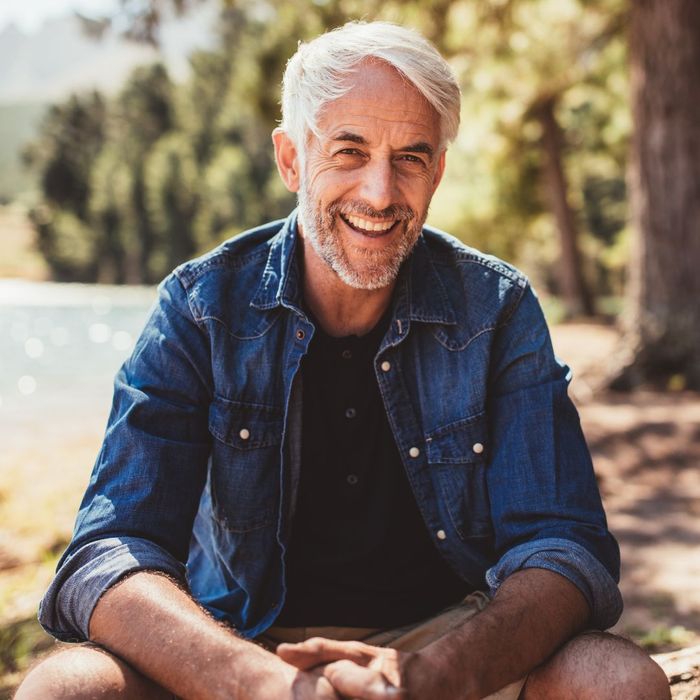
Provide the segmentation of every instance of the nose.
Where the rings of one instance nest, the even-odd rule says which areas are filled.
[[[376,210],[383,210],[395,202],[396,188],[395,175],[391,162],[383,159],[372,159],[363,167],[361,189],[361,198]]]

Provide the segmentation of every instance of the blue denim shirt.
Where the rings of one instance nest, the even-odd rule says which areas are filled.
[[[86,639],[91,612],[105,590],[130,571],[158,569],[186,582],[197,601],[248,638],[258,635],[273,623],[285,598],[285,548],[290,536],[300,465],[300,364],[315,330],[303,309],[295,213],[287,219],[256,229],[175,270],[159,287],[159,298],[132,355],[118,373],[109,424],[77,520],[74,535],[40,607],[40,622],[50,633],[63,640]],[[529,567],[551,569],[575,583],[590,604],[593,626],[612,626],[622,610],[618,588],[619,550],[607,527],[589,455],[576,411],[567,395],[569,369],[555,359],[542,311],[526,279],[511,266],[467,247],[447,235],[426,227],[398,278],[390,324],[374,360],[377,381],[398,449],[425,525],[446,562],[474,588],[495,590],[512,572]]]

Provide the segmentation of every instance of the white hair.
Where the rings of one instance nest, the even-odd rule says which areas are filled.
[[[318,135],[316,120],[324,104],[341,97],[351,88],[351,78],[361,61],[372,59],[384,61],[395,69],[419,91],[440,117],[440,142],[442,147],[456,138],[460,116],[460,91],[454,72],[432,44],[416,31],[387,22],[365,22],[353,21],[320,36],[308,43],[300,43],[297,51],[287,63],[282,85],[282,126],[302,152],[309,132]]]

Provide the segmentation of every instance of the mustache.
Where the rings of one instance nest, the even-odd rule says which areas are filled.
[[[402,221],[409,221],[415,218],[415,213],[410,207],[403,205],[393,204],[382,210],[378,210],[360,200],[349,200],[351,201],[335,202],[328,207],[328,213],[333,216],[339,214],[346,215],[358,215],[378,219],[394,219]]]

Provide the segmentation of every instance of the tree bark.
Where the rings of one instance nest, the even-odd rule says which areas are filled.
[[[628,389],[641,384],[667,384],[670,378],[677,377],[679,386],[700,389],[700,2],[696,0],[630,0],[630,56],[634,130],[631,151],[629,179],[635,240],[630,265],[623,354],[620,369],[611,384],[613,388]]]
[[[578,245],[578,233],[575,217],[568,200],[568,185],[563,165],[563,135],[555,114],[556,98],[548,97],[537,104],[535,111],[542,128],[542,144],[545,155],[545,164],[544,169],[545,183],[550,209],[554,217],[559,236],[560,256],[558,275],[560,291],[569,317],[594,314],[594,304],[583,274],[580,251]]]

